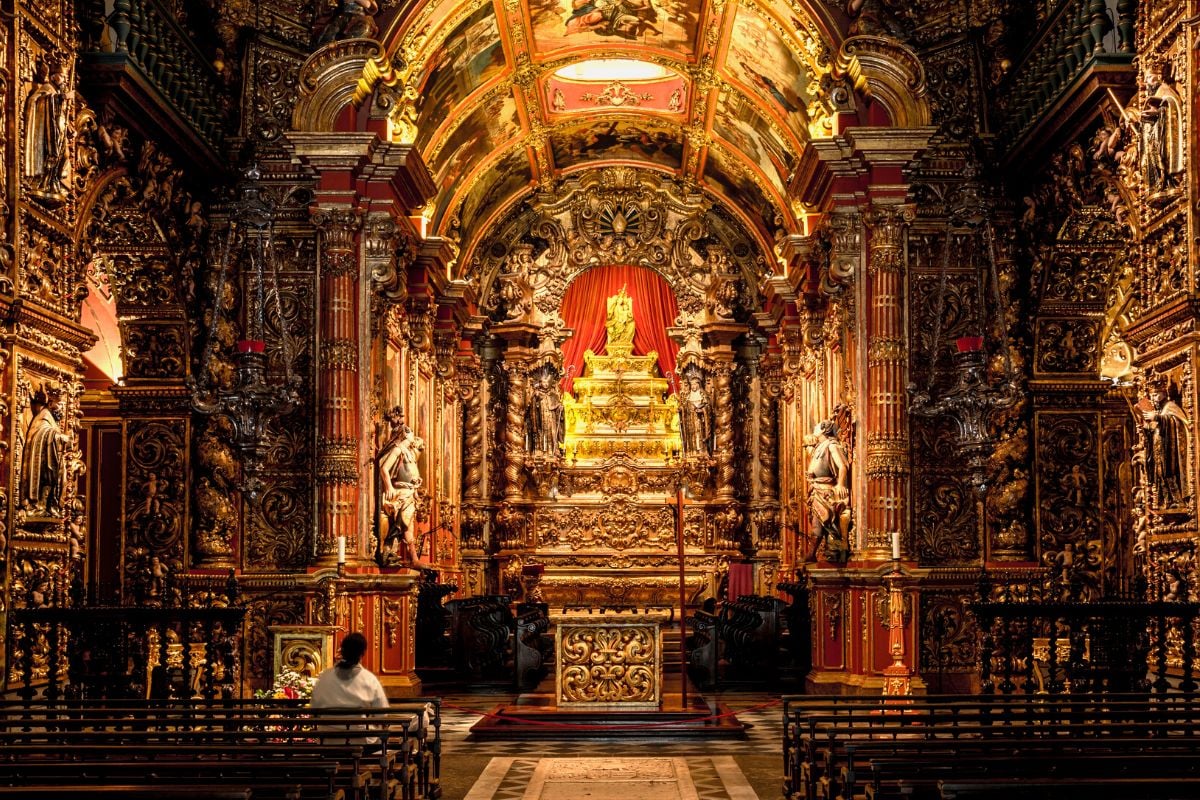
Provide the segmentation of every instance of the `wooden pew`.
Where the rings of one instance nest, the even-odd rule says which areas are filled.
[[[1015,797],[1024,800],[1147,800],[1188,800],[1200,797],[1200,779],[1177,777],[1164,778],[1142,777],[1137,778],[1085,779],[1012,779],[976,781],[943,781],[940,786],[940,797],[944,800],[1008,800]]]
[[[866,785],[865,800],[889,800],[894,797],[915,800],[940,797],[940,784],[944,781],[990,780],[1050,776],[1054,778],[1114,778],[1153,775],[1159,777],[1200,777],[1200,764],[1193,753],[1146,753],[1079,752],[1066,759],[1056,755],[1026,753],[1018,760],[1007,754],[976,754],[968,761],[933,759],[871,759],[871,781]]]
[[[0,798],[38,798],[44,800],[123,800],[127,798],[144,798],[148,800],[260,800],[250,788],[240,789],[213,787],[200,787],[188,788],[153,785],[127,784],[102,786],[82,785],[0,787]]]
[[[1196,735],[1200,712],[1200,698],[1189,695],[1134,695],[1046,697],[1030,696],[991,697],[937,696],[905,698],[855,697],[784,697],[784,795],[790,798],[851,797],[866,791],[861,784],[874,759],[953,759],[957,764],[975,756],[986,760],[989,750],[1004,746],[1009,752],[1035,756],[1040,752],[1068,753],[1083,750],[1093,753],[1119,744],[1150,756],[1179,752],[1196,753],[1200,740]],[[887,780],[902,781],[904,776],[890,773]]]
[[[119,745],[144,749],[162,745],[197,748],[215,745],[244,757],[260,749],[274,752],[274,758],[295,758],[304,748],[325,747],[325,755],[343,762],[342,781],[350,798],[366,794],[369,786],[374,797],[386,798],[396,793],[409,800],[440,797],[440,706],[437,702],[403,703],[400,708],[369,710],[308,709],[283,705],[225,704],[202,708],[163,704],[87,705],[58,703],[54,708],[8,707],[0,718],[0,744],[41,746],[70,744],[73,748],[93,744],[101,748]],[[362,757],[328,748],[367,738],[379,738],[378,753]]]

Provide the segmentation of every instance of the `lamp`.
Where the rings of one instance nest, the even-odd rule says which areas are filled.
[[[300,378],[292,372],[292,350],[289,336],[281,330],[282,376],[273,378],[268,372],[265,327],[266,302],[271,301],[279,327],[284,325],[273,243],[275,204],[264,196],[260,170],[254,164],[245,170],[237,188],[237,198],[228,204],[229,219],[221,249],[214,306],[200,366],[200,378],[191,380],[193,410],[204,416],[224,415],[233,426],[233,446],[240,456],[242,475],[239,489],[245,499],[256,504],[264,488],[261,473],[267,449],[266,428],[269,422],[292,411],[299,403]],[[218,330],[223,313],[222,300],[229,280],[231,264],[240,264],[244,281],[245,311],[234,354],[235,376],[230,384],[214,384],[211,369]],[[236,327],[237,320],[227,320]]]
[[[994,231],[991,222],[991,203],[984,195],[978,179],[978,165],[968,164],[947,225],[935,315],[927,388],[921,391],[910,383],[910,413],[927,418],[946,416],[954,422],[957,429],[955,444],[968,469],[970,484],[980,501],[986,495],[991,468],[989,463],[995,443],[991,433],[992,418],[996,412],[1013,406],[1019,400],[1019,389],[1008,348],[1004,348],[1004,374],[995,379],[989,374],[985,332],[991,327],[1003,337],[1004,329],[1002,318],[992,327],[987,320],[977,320],[979,332],[958,336],[953,357],[953,384],[939,394],[936,390],[950,253],[955,233],[966,234],[986,249],[996,315],[1003,314],[995,256]],[[979,308],[985,308],[984,289],[981,281]]]

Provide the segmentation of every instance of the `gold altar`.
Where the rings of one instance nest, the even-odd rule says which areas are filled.
[[[515,536],[505,542],[505,591],[520,590],[557,608],[674,606],[678,603],[680,579],[676,529],[675,487],[683,477],[678,403],[659,367],[656,353],[633,354],[632,300],[623,291],[607,300],[607,342],[604,353],[585,352],[583,373],[574,381],[574,393],[563,393],[564,431],[562,455],[535,454],[528,466],[534,478],[534,497],[497,517],[502,532],[527,524],[528,537]],[[699,499],[684,508],[684,585],[690,603],[715,594],[734,546],[708,504]],[[519,577],[525,564],[542,565],[535,586]],[[699,476],[697,495],[702,497],[705,474]]]
[[[651,710],[659,708],[662,698],[663,662],[661,625],[670,617],[666,611],[649,610],[644,613],[623,613],[603,614],[576,612],[556,616],[555,652],[556,656],[556,705],[563,709],[590,709]]]
[[[589,350],[585,353],[583,374],[574,381],[574,394],[564,393],[565,424],[564,455],[568,464],[595,464],[619,452],[649,464],[665,464],[681,450],[677,397],[668,394],[670,385],[657,368],[658,354],[652,351],[644,355],[632,354],[634,329],[631,313],[631,300],[623,290],[608,300],[608,340],[605,353],[597,354]]]

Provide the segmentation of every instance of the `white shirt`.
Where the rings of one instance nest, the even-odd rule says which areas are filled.
[[[359,663],[349,668],[332,667],[323,671],[317,679],[309,705],[315,708],[387,708],[389,704],[382,686],[376,676]],[[347,738],[343,741],[348,744],[376,745],[380,742],[377,736]],[[366,725],[346,724],[345,730],[366,730]]]
[[[323,671],[319,676],[314,687],[310,703],[311,707],[338,708],[387,708],[389,704],[381,683],[375,675],[360,664],[348,668],[332,667]]]

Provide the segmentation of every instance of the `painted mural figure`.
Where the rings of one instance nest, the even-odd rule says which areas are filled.
[[[1176,399],[1167,391],[1156,389],[1150,397],[1151,408],[1143,410],[1143,425],[1148,440],[1149,452],[1147,472],[1160,508],[1184,506],[1190,496],[1187,480],[1188,470],[1188,436],[1190,421]]]
[[[572,0],[572,12],[565,22],[566,34],[590,32],[603,36],[617,36],[627,39],[637,39],[648,31],[662,36],[662,30],[655,25],[658,19],[658,13],[651,0]]]
[[[32,399],[33,416],[26,431],[23,454],[21,481],[21,506],[34,516],[59,517],[63,514],[62,495],[66,466],[66,449],[70,443],[60,426],[62,412],[60,407],[61,393],[56,387],[48,387],[37,392]]]
[[[420,560],[415,543],[415,531],[418,491],[423,481],[416,461],[425,444],[403,420],[403,411],[397,407],[388,414],[387,418],[392,427],[390,439],[381,450],[377,460],[382,487],[380,506],[385,518],[381,520],[381,535],[383,553],[387,560],[403,562],[415,568],[424,569],[430,566]]]
[[[807,469],[811,521],[815,540],[807,561],[815,561],[820,546],[825,542],[828,561],[845,564],[849,557],[849,536],[851,521],[851,513],[848,502],[851,473],[849,457],[843,445],[837,438],[837,425],[828,419],[817,423],[813,431],[813,448]]]
[[[688,389],[680,406],[681,424],[681,435],[684,453],[688,455],[696,454],[711,455],[711,437],[710,406],[699,376],[694,373],[688,377]]]

